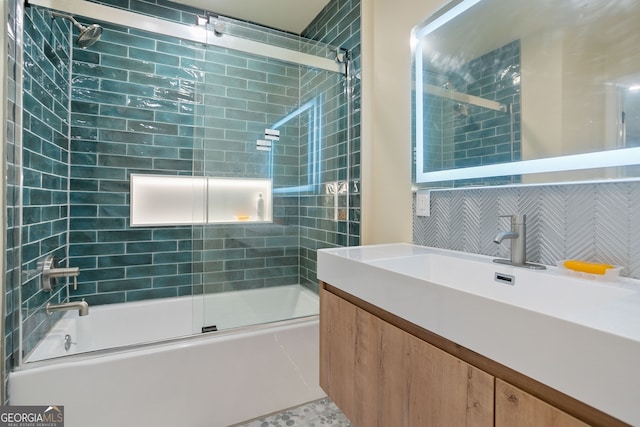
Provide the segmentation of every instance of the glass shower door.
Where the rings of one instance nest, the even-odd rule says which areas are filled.
[[[320,247],[335,246],[347,241],[340,236],[346,228],[346,185],[342,194],[336,190],[346,175],[346,112],[343,74],[216,46],[207,46],[204,90],[202,159],[196,172],[230,190],[218,192],[209,189],[208,213],[232,206],[234,211],[218,221],[210,221],[202,227],[201,274],[203,332],[221,330],[318,314],[317,285],[315,275],[315,251]],[[264,35],[256,38],[274,40],[289,49],[302,50],[303,41],[279,34],[264,34],[267,30],[261,29]],[[215,37],[237,34],[247,37],[256,36],[254,32],[225,23],[224,34]],[[266,182],[264,191],[252,184]],[[271,52],[274,46],[264,45],[264,52]]]
[[[25,180],[20,190],[23,199],[21,228],[39,231],[19,234],[29,238],[22,241],[21,264],[28,275],[15,276],[22,281],[13,285],[20,293],[19,309],[22,317],[20,357],[28,361],[167,339],[193,334],[190,301],[172,311],[171,319],[163,314],[169,310],[136,318],[135,303],[150,300],[158,301],[193,295],[193,257],[192,224],[202,224],[202,177],[193,177],[193,154],[202,144],[198,132],[201,127],[193,113],[201,103],[196,88],[202,77],[201,66],[204,50],[201,44],[183,39],[172,33],[158,34],[114,23],[112,17],[104,14],[97,16],[91,5],[84,4],[82,10],[89,15],[73,15],[85,25],[99,22],[103,29],[101,40],[85,49],[77,45],[75,27],[48,9],[36,6],[26,9],[24,34],[26,49],[23,56],[23,86],[25,126],[23,130],[24,144],[19,158],[37,158],[42,160],[19,165]],[[51,291],[41,287],[40,261],[49,254],[57,258],[60,267],[79,267],[77,282],[61,278]],[[100,311],[106,307],[123,309],[116,317],[132,328],[116,337],[94,325]],[[89,304],[89,315],[59,322],[65,313],[47,314],[47,305],[84,300]],[[43,105],[55,105],[55,117],[40,120]],[[60,334],[69,336],[70,346],[60,346]],[[167,205],[168,193],[174,194],[180,202]],[[159,327],[158,319],[167,320],[168,326]],[[136,23],[152,18],[141,16],[135,19]],[[43,81],[42,70],[52,74]],[[45,80],[47,91],[39,84]]]

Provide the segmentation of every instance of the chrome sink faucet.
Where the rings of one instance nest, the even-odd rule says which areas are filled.
[[[494,259],[493,262],[509,265],[534,269],[545,269],[546,267],[538,264],[526,263],[526,215],[502,215],[499,217],[507,217],[511,218],[510,225],[511,223],[510,231],[505,231],[500,233],[494,238],[494,242],[498,244],[502,243],[505,239],[511,240],[510,255],[510,259]]]

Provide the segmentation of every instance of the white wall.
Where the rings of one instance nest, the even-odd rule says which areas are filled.
[[[443,0],[362,0],[362,115],[361,119],[362,205],[361,239],[363,244],[412,241],[411,145],[411,63],[410,32],[415,25],[447,3]]]
[[[522,153],[522,158],[528,160],[561,155],[560,147],[562,139],[562,70],[562,42],[561,38],[551,39],[546,35],[535,35],[521,40],[521,97],[522,113],[521,117]],[[538,126],[541,122],[545,126]]]

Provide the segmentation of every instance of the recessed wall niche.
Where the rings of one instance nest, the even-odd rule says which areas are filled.
[[[207,178],[203,177],[132,174],[130,179],[131,191],[130,216],[132,227],[163,226],[194,224],[248,222],[272,222],[272,180],[261,179]]]

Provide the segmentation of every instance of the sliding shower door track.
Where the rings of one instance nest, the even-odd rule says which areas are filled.
[[[81,0],[29,0],[29,4],[39,6],[112,24],[124,26],[157,34],[172,36],[181,39],[203,44],[225,48],[318,69],[334,72],[344,73],[344,64],[336,62],[334,58],[326,58],[313,55],[238,37],[229,34],[217,35],[212,31],[203,26],[183,24],[125,10]]]

